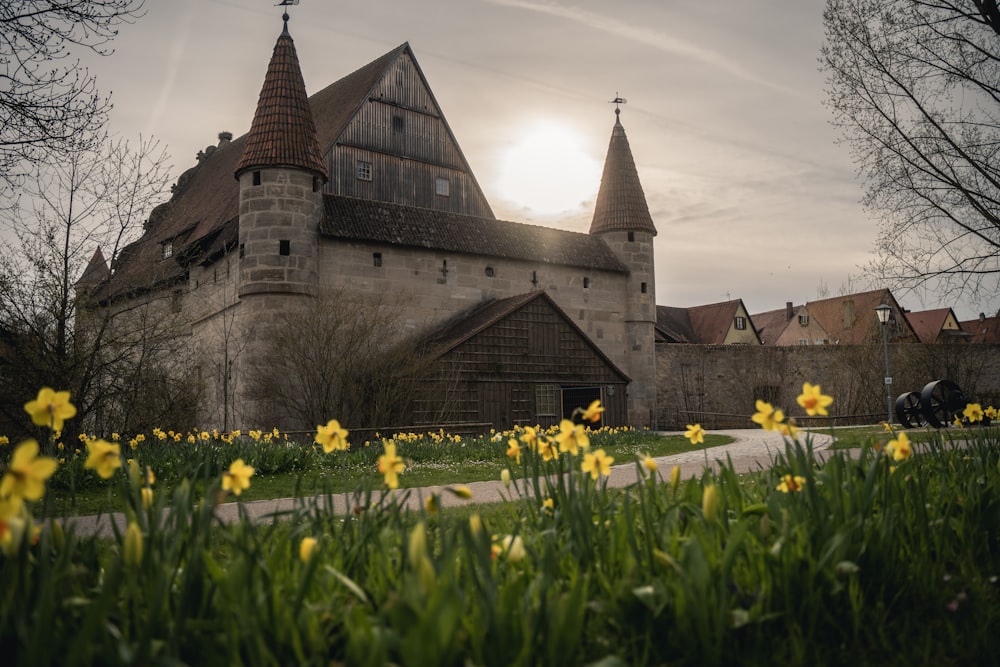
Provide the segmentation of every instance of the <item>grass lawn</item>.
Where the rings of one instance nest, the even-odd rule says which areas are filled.
[[[964,438],[973,429],[960,429],[956,428],[936,429],[929,427],[914,429],[898,429],[893,433],[887,432],[880,424],[871,426],[839,427],[833,430],[834,441],[830,448],[835,450],[852,449],[859,449],[866,446],[876,445],[883,447],[900,433],[905,432],[911,442],[918,443],[925,443],[951,440]],[[824,435],[831,435],[831,429],[815,428],[803,429],[803,433],[812,433]]]
[[[335,463],[297,471],[254,475],[252,485],[238,498],[242,502],[314,495],[325,492],[340,493],[353,490],[364,484],[378,485],[383,481],[371,455],[359,450],[356,455],[363,458],[364,462],[351,460],[355,452],[340,453],[342,458],[325,459]],[[412,450],[402,449],[401,454],[407,462],[407,469],[400,477],[401,488],[413,488],[499,479],[501,470],[506,466],[505,445],[482,448],[481,457],[467,447],[460,451],[446,447],[423,447],[415,444]],[[693,445],[681,434],[665,435],[636,431],[631,431],[618,436],[604,436],[592,446],[602,448],[620,464],[630,463],[644,454],[659,457],[729,444],[733,440],[730,436],[707,434],[703,446]],[[45,498],[37,506],[41,516],[52,517],[89,515],[121,510],[122,502],[117,496],[119,486],[108,484],[72,492],[67,489],[50,488]],[[171,493],[171,480],[158,480],[155,489],[156,493]],[[195,481],[195,489],[205,488],[203,481]],[[227,502],[236,500],[230,496]]]

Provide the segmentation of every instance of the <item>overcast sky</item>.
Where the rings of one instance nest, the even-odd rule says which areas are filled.
[[[696,0],[306,0],[291,8],[289,25],[310,94],[408,41],[450,126],[498,218],[586,232],[613,123],[615,94],[627,99],[621,116],[658,233],[656,240],[656,296],[660,305],[693,306],[741,297],[752,314],[814,299],[874,287],[857,277],[870,256],[877,228],[857,203],[861,196],[846,146],[838,145],[823,102],[823,76],[816,64],[822,40],[822,0],[743,0],[725,3]],[[241,136],[249,127],[268,61],[282,25],[277,0],[147,0],[148,14],[134,25],[122,27],[112,56],[89,62],[103,91],[113,92],[112,130],[123,137],[154,136],[168,146],[177,176],[224,129]],[[903,306],[915,310],[950,305],[962,320],[997,311],[998,303],[939,303],[933,295],[897,294]]]

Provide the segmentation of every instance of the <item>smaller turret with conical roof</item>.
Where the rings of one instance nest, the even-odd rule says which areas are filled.
[[[313,118],[293,41],[288,31],[288,15],[284,14],[284,30],[278,38],[269,64],[243,154],[234,172],[240,184],[240,210],[239,233],[241,277],[240,297],[258,293],[315,294],[318,280],[317,259],[318,223],[322,207],[322,185],[328,177],[320,150]]]
[[[629,269],[627,284],[626,313],[628,372],[631,378],[628,401],[629,421],[634,424],[654,425],[655,393],[654,334],[656,311],[653,239],[657,233],[649,211],[626,134],[620,120],[622,98],[616,98],[616,118],[607,154],[590,233],[599,236]]]

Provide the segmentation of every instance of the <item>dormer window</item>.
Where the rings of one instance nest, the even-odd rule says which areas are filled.
[[[167,259],[173,256],[173,244],[172,240],[162,243],[162,259]]]
[[[809,314],[800,314],[798,317],[798,321],[799,325],[805,327],[809,325]]]

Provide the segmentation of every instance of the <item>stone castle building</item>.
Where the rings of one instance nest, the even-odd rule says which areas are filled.
[[[80,283],[104,281],[99,298],[102,307],[124,312],[151,303],[176,326],[184,349],[195,352],[203,394],[198,421],[202,426],[311,428],[316,425],[274,409],[266,392],[253,391],[250,371],[276,356],[267,328],[281,327],[285,312],[338,308],[330,299],[347,299],[383,316],[395,341],[413,341],[411,352],[425,360],[406,402],[385,426],[481,421],[502,429],[517,424],[553,423],[599,397],[607,407],[604,424],[653,426],[656,410],[654,347],[656,318],[653,239],[656,235],[622,123],[616,114],[591,228],[587,234],[496,220],[408,44],[404,44],[311,96],[307,96],[287,19],[275,45],[250,130],[238,139],[224,132],[178,180],[170,200],[152,211],[141,238],[124,249],[108,268],[98,251]],[[352,426],[352,415],[332,413],[326,415]]]

